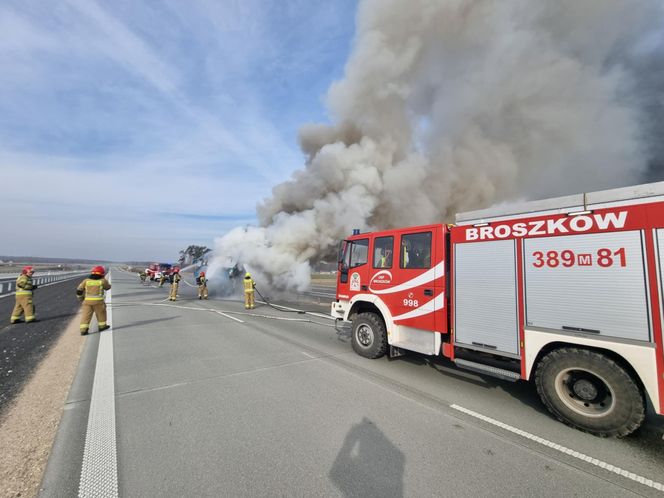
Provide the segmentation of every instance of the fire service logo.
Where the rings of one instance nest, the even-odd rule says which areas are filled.
[[[351,275],[350,282],[350,290],[353,291],[359,291],[361,286],[361,279],[359,273],[356,272]]]
[[[392,283],[392,276],[390,271],[386,270],[383,270],[376,273],[372,278],[370,282],[370,286],[376,284],[382,284],[384,285]]]

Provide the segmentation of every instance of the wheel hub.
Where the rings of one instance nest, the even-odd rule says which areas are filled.
[[[570,368],[560,371],[555,377],[555,390],[560,400],[569,408],[575,412],[584,416],[597,418],[607,416],[615,407],[615,401],[612,388],[606,380],[592,371],[581,368]]]
[[[595,399],[598,394],[598,390],[594,384],[588,380],[584,379],[575,381],[572,387],[572,391],[581,399],[587,401],[591,401]]]
[[[373,332],[369,326],[363,324],[358,328],[356,333],[358,342],[364,347],[368,347],[372,344],[373,340]]]

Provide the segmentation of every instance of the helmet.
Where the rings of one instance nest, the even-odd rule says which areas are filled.
[[[245,276],[245,279],[250,278],[251,278],[251,276],[249,272],[247,272]]]
[[[203,270],[201,273],[200,271],[200,276],[205,276],[205,272]]]
[[[34,268],[31,266],[24,266],[22,270],[22,274],[26,274],[30,272],[34,272]]]
[[[96,266],[91,269],[91,274],[93,275],[97,275],[104,276],[105,274],[105,268],[102,266]]]
[[[179,267],[174,267],[172,271],[174,272],[172,273],[179,273],[180,269]]]

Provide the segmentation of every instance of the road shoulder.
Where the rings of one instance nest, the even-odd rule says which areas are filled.
[[[78,315],[70,321],[64,332],[0,421],[0,447],[4,449],[0,454],[0,496],[34,496],[38,494],[41,480],[62,415],[64,403],[76,371],[85,340],[78,332]]]

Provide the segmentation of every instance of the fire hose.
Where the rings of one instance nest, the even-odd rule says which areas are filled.
[[[302,310],[288,309],[279,305],[275,305],[271,303],[268,299],[263,296],[254,284],[254,289],[264,302],[269,306],[278,311],[284,312],[288,312],[301,314],[312,313],[319,313],[319,311],[312,311]]]

